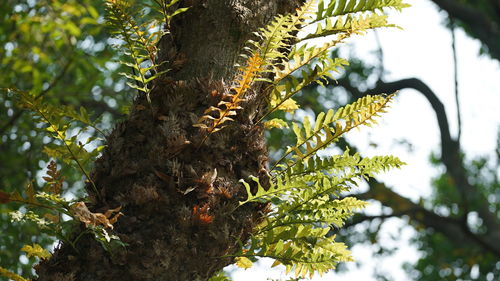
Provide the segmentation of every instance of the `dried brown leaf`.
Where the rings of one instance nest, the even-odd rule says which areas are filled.
[[[99,213],[92,213],[87,207],[84,202],[76,202],[70,207],[73,214],[77,219],[84,223],[87,228],[90,225],[94,226],[101,225],[105,226],[105,227],[113,229],[113,225],[117,220],[119,216],[124,215],[120,212],[121,206],[117,208],[106,211],[105,214]],[[111,218],[110,218],[113,213],[117,213]]]

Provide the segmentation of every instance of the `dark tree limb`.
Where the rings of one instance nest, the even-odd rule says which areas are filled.
[[[488,202],[486,198],[480,194],[474,186],[472,186],[467,178],[467,173],[463,165],[463,161],[460,150],[459,143],[451,137],[448,123],[444,106],[432,90],[424,83],[420,80],[415,78],[409,78],[387,83],[385,82],[379,82],[374,89],[369,90],[370,93],[388,93],[397,91],[408,88],[417,90],[428,100],[435,112],[441,134],[441,158],[449,174],[452,178],[456,187],[466,195],[469,201],[468,205],[475,205],[480,216],[486,225],[491,231],[495,232],[495,236],[500,235],[500,223],[497,217],[488,210]],[[476,204],[469,204],[475,202]]]
[[[400,217],[406,215],[410,218],[410,222],[418,224],[428,228],[431,228],[441,233],[459,245],[465,243],[473,243],[482,247],[484,251],[491,252],[500,258],[500,248],[496,242],[482,235],[473,233],[468,226],[463,220],[439,215],[434,212],[423,207],[413,202],[409,199],[393,191],[384,184],[375,180],[369,180],[370,191],[355,196],[361,199],[366,200],[374,199],[382,203],[383,205],[391,208],[393,213],[379,216],[367,216],[369,217],[360,216],[350,223],[351,226],[357,223],[377,218]]]
[[[492,57],[500,60],[500,28],[497,21],[488,16],[485,12],[480,11],[480,8],[476,7],[472,4],[467,4],[462,1],[452,0],[431,0],[437,5],[448,13],[450,17],[458,19],[466,25],[472,35],[481,41],[487,48]],[[491,0],[492,5],[497,12],[497,15],[500,19],[500,5],[497,0]],[[469,1],[473,3],[475,1]]]
[[[488,210],[488,200],[468,181],[461,154],[459,144],[450,134],[449,125],[444,105],[426,83],[416,78],[403,79],[391,82],[378,81],[373,89],[363,92],[351,85],[349,79],[343,78],[329,81],[329,86],[339,86],[350,92],[355,99],[362,97],[369,94],[391,93],[406,89],[413,89],[419,92],[427,99],[434,111],[438,122],[441,140],[441,159],[460,194],[464,194],[467,206],[474,205],[474,209],[465,211],[460,218],[443,217],[428,210],[391,190],[382,183],[375,180],[369,182],[370,191],[356,196],[363,200],[374,199],[379,201],[384,205],[391,208],[394,214],[406,214],[413,220],[423,225],[437,230],[458,243],[465,241],[474,242],[489,251],[500,257],[500,247],[497,242],[500,238],[500,223],[495,215]],[[480,235],[472,232],[467,223],[468,211],[477,211],[483,222],[487,226],[488,232]],[[369,217],[361,220],[369,220]]]

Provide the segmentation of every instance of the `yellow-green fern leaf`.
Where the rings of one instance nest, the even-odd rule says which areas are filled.
[[[336,112],[329,110],[327,114],[322,114],[318,115],[313,131],[309,126],[300,128],[297,123],[293,126],[297,141],[295,146],[289,148],[286,153],[278,163],[283,160],[287,156],[293,152],[298,158],[287,165],[290,167],[295,165],[300,161],[313,155],[318,151],[326,148],[332,143],[339,139],[340,136],[354,128],[363,125],[370,126],[377,123],[374,119],[384,112],[391,100],[393,99],[394,95],[384,96],[385,95],[372,96],[368,95],[360,99],[353,103],[341,108]],[[308,134],[310,137],[303,137]]]

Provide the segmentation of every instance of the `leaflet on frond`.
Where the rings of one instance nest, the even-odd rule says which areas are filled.
[[[346,149],[342,155],[338,155],[326,157],[321,157],[317,156],[308,158],[306,161],[297,162],[294,166],[288,168],[285,173],[289,177],[300,177],[307,174],[318,173],[325,173],[337,175],[352,172],[359,172],[368,176],[372,176],[380,172],[388,170],[392,168],[399,168],[406,164],[398,158],[393,156],[380,156],[361,158],[358,152],[352,155],[351,156],[349,149]]]
[[[334,268],[339,262],[352,260],[350,253],[345,245],[342,243],[335,242],[335,236],[328,236],[329,227],[322,228],[311,225],[293,225],[274,228],[251,238],[250,248],[244,252],[239,253],[238,256],[249,257],[267,257],[275,259],[273,266],[281,264],[285,265],[287,273],[293,271],[296,277],[313,277],[315,273],[322,274]]]
[[[394,96],[394,94],[387,96],[382,95],[372,96],[368,95],[359,99],[353,103],[341,108],[336,112],[329,110],[327,114],[323,113],[318,115],[313,129],[308,125],[309,119],[305,117],[302,126],[297,123],[293,123],[293,127],[297,142],[295,146],[290,147],[282,158],[277,162],[279,163],[288,156],[293,153],[294,159],[291,163],[287,163],[288,167],[294,166],[299,162],[310,157],[318,151],[326,148],[331,144],[336,141],[345,133],[361,125],[371,126],[377,122],[373,119],[386,111],[385,110]]]
[[[314,21],[319,21],[331,17],[361,12],[372,12],[381,11],[385,8],[391,8],[400,11],[402,9],[411,6],[400,0],[333,0],[329,1],[319,0],[318,7]]]

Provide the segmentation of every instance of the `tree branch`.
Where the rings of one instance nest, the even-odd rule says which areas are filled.
[[[465,242],[478,244],[486,251],[491,252],[500,258],[500,246],[485,235],[476,234],[472,232],[464,220],[439,215],[413,202],[409,199],[393,191],[383,183],[379,182],[372,178],[368,183],[370,187],[369,191],[361,194],[353,195],[362,200],[374,199],[380,202],[384,205],[391,208],[393,212],[392,214],[386,214],[378,216],[365,216],[359,217],[347,226],[352,226],[361,222],[378,218],[400,217],[407,214],[412,222],[423,225],[428,228],[431,228],[441,233],[459,245]]]
[[[500,30],[498,24],[485,13],[480,11],[479,8],[466,4],[460,1],[452,0],[431,0],[448,13],[450,17],[455,18],[463,22],[469,29],[473,36],[482,41],[487,47],[491,56],[497,59],[500,59]],[[498,1],[494,3],[495,9],[500,9]]]
[[[392,208],[395,213],[405,212],[415,221],[438,230],[451,239],[455,239],[459,242],[459,236],[472,240],[486,249],[500,256],[500,246],[498,246],[500,224],[495,215],[488,211],[488,202],[468,180],[466,171],[464,167],[458,142],[451,137],[447,118],[444,106],[428,85],[415,77],[386,83],[380,80],[373,89],[363,92],[349,84],[349,79],[338,79],[338,85],[346,89],[356,98],[369,94],[390,93],[409,88],[419,91],[428,100],[436,115],[441,135],[442,161],[459,192],[466,194],[468,202],[475,202],[474,207],[488,229],[488,233],[481,236],[473,233],[469,228],[466,220],[468,213],[464,213],[461,219],[451,218],[440,216],[414,203],[410,200],[392,191],[383,184],[373,180],[369,182],[370,190],[366,193],[357,195],[360,199],[375,199],[387,206]],[[335,81],[329,81],[329,85],[335,85]]]
[[[445,109],[442,103],[431,89],[424,83],[420,80],[415,78],[409,78],[387,83],[380,81],[375,88],[369,91],[371,93],[394,92],[400,90],[409,88],[417,90],[425,96],[431,105],[435,112],[437,119],[441,135],[441,158],[456,187],[463,190],[464,194],[467,194],[467,198],[469,202],[485,202],[475,204],[477,211],[487,227],[491,229],[498,229],[500,225],[497,217],[488,210],[488,206],[486,198],[479,193],[476,188],[471,185],[467,178],[467,173],[463,165],[463,161],[461,156],[459,143],[451,137]]]
[[[366,94],[370,93],[371,94],[390,93],[405,89],[413,89],[419,91],[427,99],[434,111],[437,119],[441,137],[442,155],[444,162],[451,162],[454,160],[452,156],[458,154],[459,149],[458,144],[451,136],[449,129],[449,125],[444,105],[442,103],[436,95],[427,84],[416,78],[409,78],[396,81],[386,83],[386,82],[379,81],[374,89],[369,90]]]

